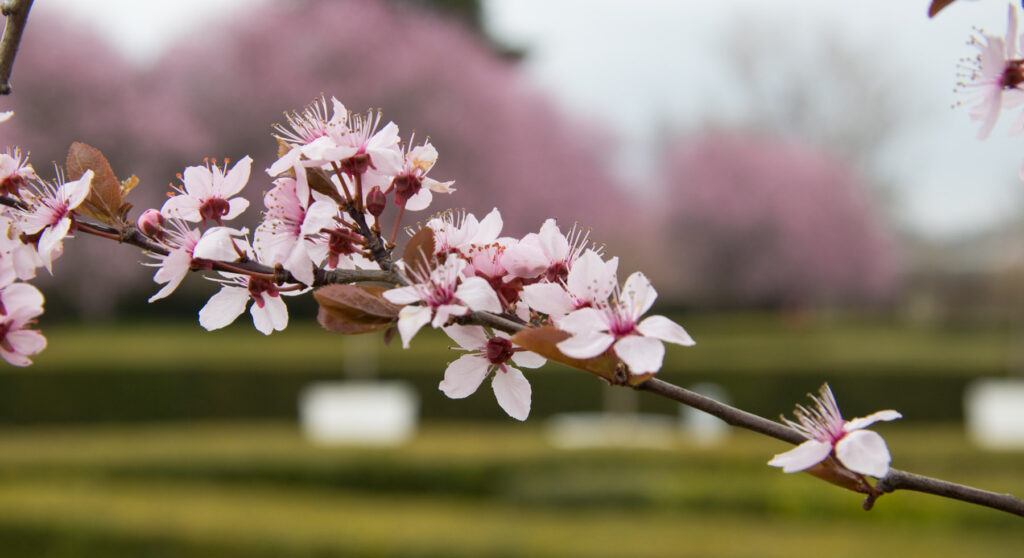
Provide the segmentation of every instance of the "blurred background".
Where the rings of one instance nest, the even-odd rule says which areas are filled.
[[[2,145],[20,145],[45,177],[74,140],[103,150],[119,177],[139,176],[132,216],[162,201],[175,174],[207,157],[255,160],[254,170],[267,168],[276,154],[270,126],[321,95],[336,96],[355,112],[378,107],[408,135],[428,136],[441,153],[433,178],[456,181],[457,194],[437,197],[431,210],[500,208],[509,236],[536,230],[547,216],[592,229],[591,238],[621,259],[622,276],[639,269],[650,275],[659,293],[656,309],[682,323],[699,342],[691,349],[669,349],[662,377],[717,393],[742,408],[774,418],[829,381],[848,418],[896,407],[906,419],[879,427],[894,450],[894,466],[1002,492],[1024,493],[1024,451],[1011,440],[994,445],[967,436],[965,399],[983,378],[1013,391],[1024,367],[1024,214],[1020,138],[1007,137],[1007,118],[984,143],[951,89],[973,24],[1002,36],[1007,10],[999,1],[957,2],[932,21],[925,16],[929,1],[836,3],[807,0],[688,2],[587,0],[183,0],[174,2],[39,0],[33,10],[3,108],[17,113],[2,129]],[[156,287],[138,252],[82,236],[70,241],[53,274],[35,281],[48,298],[41,326],[51,344],[31,368],[0,373],[0,543],[11,556],[787,556],[802,551],[858,556],[883,548],[913,554],[1019,556],[1024,536],[1016,518],[910,493],[887,496],[867,515],[856,496],[803,475],[785,476],[763,465],[783,444],[720,428],[654,397],[606,388],[594,377],[551,365],[530,374],[534,407],[525,425],[506,418],[486,388],[462,402],[449,400],[435,388],[451,355],[444,337],[422,332],[406,352],[375,337],[343,338],[318,329],[312,300],[290,300],[291,327],[265,338],[242,317],[229,329],[207,334],[194,318],[217,285],[187,280],[170,299],[146,305]],[[414,422],[397,443],[325,445],[302,434],[299,403],[311,385],[349,381],[403,386]],[[249,199],[270,187],[269,177],[253,171]]]

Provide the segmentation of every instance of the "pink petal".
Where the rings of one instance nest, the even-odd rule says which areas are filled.
[[[884,477],[888,472],[891,459],[889,451],[883,438],[873,431],[859,430],[850,433],[843,437],[836,445],[836,457],[844,466],[854,472],[879,478]]]
[[[8,332],[4,339],[6,345],[10,346],[16,353],[28,356],[37,354],[46,348],[47,342],[44,336],[37,331],[24,329]]]
[[[772,460],[767,463],[772,466],[782,467],[784,472],[789,473],[802,471],[811,467],[824,460],[831,453],[832,448],[831,444],[815,440],[808,440],[791,450],[784,453],[775,455]]]
[[[219,292],[212,296],[204,307],[200,310],[199,317],[200,325],[208,330],[220,329],[232,323],[245,309],[247,303],[250,299],[247,288],[223,286]]]
[[[489,363],[486,359],[476,354],[466,354],[448,365],[443,379],[438,388],[448,397],[454,399],[459,399],[467,397],[476,391],[488,374]]]
[[[502,229],[503,225],[503,220],[497,208],[495,208],[479,222],[479,227],[470,242],[480,244],[488,244],[496,240]]]
[[[501,303],[493,289],[487,281],[480,277],[471,277],[464,280],[456,289],[455,294],[457,298],[465,303],[471,310],[478,311],[485,311],[499,313],[502,311]]]
[[[211,170],[205,166],[190,166],[185,169],[183,175],[183,185],[188,197],[196,200],[200,200],[208,198],[212,196],[214,192],[212,187],[213,179]]]
[[[564,331],[574,334],[578,334],[588,332],[603,332],[608,330],[608,327],[605,314],[594,308],[589,307],[576,310],[563,317],[555,319],[555,323],[558,328]]]
[[[572,299],[562,286],[552,283],[536,283],[524,287],[522,294],[522,300],[532,309],[556,318],[564,316],[573,311],[575,306]]]
[[[63,184],[64,186],[68,209],[73,209],[78,207],[88,196],[91,188],[91,184],[94,174],[92,170],[87,170],[78,180]]]
[[[235,165],[226,173],[224,178],[219,185],[218,192],[220,196],[226,199],[240,192],[246,185],[250,177],[252,161],[251,157],[247,155],[235,163]]]
[[[614,352],[629,368],[631,373],[636,375],[655,372],[661,369],[665,352],[664,345],[660,340],[636,335],[632,335],[619,339],[614,345]]]
[[[499,406],[511,417],[521,421],[525,421],[530,412],[532,391],[529,383],[520,370],[505,365],[503,369],[497,370],[492,381],[492,387]]]
[[[542,248],[550,259],[554,261],[559,261],[565,258],[569,251],[569,244],[566,238],[561,232],[555,220],[550,218],[545,221],[537,235]]]
[[[652,337],[668,342],[679,344],[685,346],[694,346],[695,342],[682,326],[664,316],[659,315],[655,315],[647,318],[638,324],[637,330],[645,336]]]

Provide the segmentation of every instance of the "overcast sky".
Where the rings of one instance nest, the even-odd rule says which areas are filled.
[[[490,31],[505,43],[523,47],[529,54],[524,66],[532,79],[575,115],[605,123],[622,143],[620,153],[635,158],[644,173],[645,156],[666,132],[694,130],[710,122],[740,122],[749,109],[749,96],[739,95],[723,70],[723,37],[733,36],[746,25],[774,29],[813,50],[824,36],[842,42],[891,77],[913,126],[891,143],[875,173],[896,185],[895,213],[908,227],[933,236],[951,236],[1021,214],[1024,185],[1017,175],[1024,156],[1024,136],[1006,137],[1006,117],[990,139],[980,143],[964,109],[951,110],[957,58],[974,53],[965,44],[973,24],[1000,36],[1005,30],[1007,4],[993,0],[957,2],[933,21],[924,16],[930,0],[859,0],[855,2],[808,0],[484,0]],[[151,61],[183,32],[210,19],[228,17],[260,0],[176,0],[172,3],[129,0],[48,0],[36,2],[36,10],[57,8],[103,29],[128,56],[141,65]]]

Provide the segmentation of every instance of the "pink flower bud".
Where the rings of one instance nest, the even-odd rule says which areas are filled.
[[[379,186],[374,186],[367,195],[366,200],[366,208],[369,213],[375,217],[379,217],[383,212],[387,203],[387,196],[384,194]]]
[[[151,238],[159,240],[163,238],[165,234],[163,227],[165,219],[158,209],[148,209],[137,219],[137,226],[143,234]]]

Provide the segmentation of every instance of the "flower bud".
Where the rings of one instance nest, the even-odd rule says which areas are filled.
[[[142,233],[148,237],[158,240],[162,239],[165,234],[163,227],[165,219],[158,209],[149,209],[141,214],[137,221],[137,226]]]
[[[369,213],[375,217],[379,217],[383,212],[387,203],[387,196],[384,194],[379,186],[373,186],[366,197],[366,208]]]

